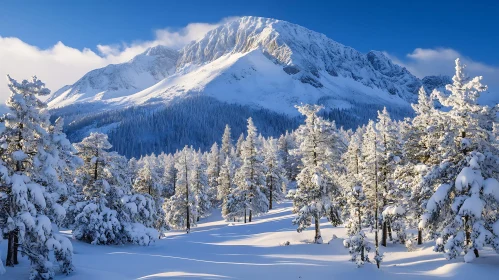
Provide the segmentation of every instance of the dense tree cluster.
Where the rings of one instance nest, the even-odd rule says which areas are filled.
[[[55,225],[71,229],[75,239],[94,244],[132,244],[149,245],[170,229],[190,231],[202,219],[210,215],[214,208],[220,208],[224,219],[229,222],[251,223],[256,216],[266,213],[287,197],[293,202],[294,223],[299,233],[314,225],[314,243],[322,243],[321,218],[336,226],[344,223],[348,236],[343,243],[358,266],[373,261],[379,266],[383,259],[379,247],[401,242],[409,247],[427,240],[435,240],[435,251],[442,252],[450,259],[463,255],[466,262],[472,261],[484,247],[490,247],[499,252],[499,126],[497,121],[499,108],[478,105],[478,96],[487,88],[480,83],[481,77],[469,78],[464,73],[464,66],[457,59],[455,76],[445,91],[434,90],[430,95],[421,87],[418,104],[413,104],[414,118],[395,120],[386,109],[378,111],[378,117],[353,131],[340,128],[323,113],[320,105],[297,105],[304,121],[294,130],[276,137],[262,137],[251,117],[247,119],[245,132],[234,136],[232,126],[226,125],[219,143],[213,143],[208,151],[198,150],[189,145],[169,154],[163,152],[129,159],[115,152],[106,134],[92,133],[73,146],[62,131],[62,118],[51,123],[45,103],[38,98],[49,92],[37,78],[19,83],[9,77],[10,99],[6,102],[11,111],[0,119],[0,230],[8,245],[6,267],[18,264],[18,251],[31,261],[31,279],[52,279],[57,269],[66,274],[73,270],[71,242],[57,233]],[[409,236],[408,229],[418,229],[418,236]],[[367,232],[374,232],[374,245],[367,238]],[[5,271],[4,264],[0,262],[0,272]]]

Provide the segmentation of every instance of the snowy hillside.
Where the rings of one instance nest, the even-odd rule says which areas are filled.
[[[313,238],[313,229],[298,234],[291,221],[294,216],[291,212],[291,202],[285,202],[276,209],[258,218],[252,224],[232,223],[223,222],[219,210],[213,216],[202,222],[187,235],[182,231],[169,232],[165,238],[148,247],[130,245],[124,246],[96,246],[73,240],[75,271],[68,276],[59,275],[58,279],[76,280],[89,279],[99,280],[146,279],[310,279],[318,280],[327,279],[403,279],[468,279],[480,275],[480,279],[494,279],[499,272],[499,256],[491,251],[484,251],[484,256],[471,264],[465,264],[461,258],[450,262],[440,254],[432,251],[432,242],[422,245],[412,252],[408,252],[404,246],[399,244],[391,244],[384,250],[385,261],[379,272],[374,264],[367,264],[359,270],[351,260],[347,249],[343,247],[343,239],[347,237],[345,227],[333,228],[325,219],[322,224],[324,239],[331,244],[310,244]],[[29,270],[25,267],[20,266],[9,270],[1,279],[27,279]],[[289,246],[282,246],[287,241],[291,242]],[[339,239],[331,240],[335,234]],[[22,265],[29,265],[23,259]],[[5,251],[3,241],[1,251]]]

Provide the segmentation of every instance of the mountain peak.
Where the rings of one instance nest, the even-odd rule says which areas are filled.
[[[160,45],[156,45],[156,46],[148,48],[145,52],[142,53],[142,55],[151,56],[159,56],[163,57],[168,56],[177,56],[178,54],[178,52],[166,46]]]

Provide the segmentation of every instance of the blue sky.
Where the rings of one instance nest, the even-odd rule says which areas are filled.
[[[9,73],[21,78],[36,74],[54,89],[73,82],[90,70],[112,63],[124,62],[153,44],[163,44],[178,48],[224,22],[227,18],[248,15],[276,18],[295,23],[324,34],[334,40],[363,52],[374,50],[384,51],[396,62],[406,67],[414,74],[420,77],[437,74],[452,74],[454,60],[458,55],[468,64],[472,74],[484,75],[486,81],[499,84],[499,0],[441,0],[329,1],[263,0],[242,1],[200,0],[161,1],[157,0],[127,1],[108,0],[104,1],[88,0],[57,1],[53,0],[39,1],[0,1],[0,76]],[[0,85],[0,98],[4,89]]]
[[[137,40],[149,40],[153,38],[153,30],[164,28],[181,28],[192,22],[203,22],[214,23],[225,17],[233,16],[252,15],[276,18],[292,22],[322,33],[335,40],[364,52],[374,49],[387,51],[401,57],[416,48],[435,48],[440,47],[451,48],[476,60],[499,66],[499,1],[494,0],[484,1],[436,0],[402,1],[398,0],[386,1],[264,1],[257,0],[247,1],[194,0],[172,1],[97,1],[93,0],[55,1],[20,1],[3,2],[0,11],[0,36],[6,37],[10,36],[17,37],[30,44],[43,48],[51,46],[60,41],[67,45],[81,49],[85,47],[95,48],[96,44],[112,44]]]

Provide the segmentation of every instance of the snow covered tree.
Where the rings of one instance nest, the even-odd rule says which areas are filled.
[[[154,203],[158,200],[156,200],[148,194],[143,194],[138,193],[134,194],[125,194],[121,196],[121,202],[118,206],[116,211],[118,220],[122,226],[127,238],[126,242],[130,242],[136,244],[145,246],[149,245],[159,237],[159,232],[154,228],[158,228],[162,231],[165,230],[161,228],[162,224],[161,220],[165,220],[163,216],[158,216],[158,208],[162,208]],[[158,222],[161,226],[158,227]]]
[[[242,165],[236,172],[234,181],[237,186],[237,193],[244,196],[245,203],[244,220],[246,223],[246,212],[249,211],[248,220],[251,223],[253,214],[257,215],[268,211],[269,202],[262,189],[265,189],[265,171],[261,154],[261,147],[262,143],[258,140],[257,130],[251,118],[248,119],[247,136],[242,144],[241,149]]]
[[[243,134],[242,132],[238,139],[236,143],[235,156],[239,158],[241,157],[242,146],[245,139]]]
[[[190,177],[193,170],[192,164],[193,162],[193,150],[185,145],[184,149],[177,153],[175,165],[177,172],[175,194],[167,200],[165,205],[167,222],[170,227],[176,229],[185,229],[188,234],[192,226],[196,226],[196,203],[195,198],[192,192],[192,187],[190,184]]]
[[[469,166],[463,168],[456,178],[454,184],[441,184],[426,204],[426,211],[422,218],[420,227],[437,227],[441,233],[440,237],[436,240],[435,251],[445,253],[446,258],[453,259],[457,257],[464,251],[465,255],[465,261],[469,262],[479,255],[479,250],[488,245],[492,247],[499,253],[499,220],[497,216],[497,211],[499,204],[499,183],[495,178],[483,179],[480,165],[486,157],[479,152],[471,152],[467,158]]]
[[[206,168],[206,164],[200,151],[197,152],[193,154],[194,159],[193,160],[192,171],[190,175],[190,184],[192,187],[192,191],[195,201],[196,222],[201,218],[206,217],[210,215],[211,205],[211,197],[209,196],[210,186],[209,187],[207,176],[205,172]]]
[[[233,147],[231,135],[231,129],[229,125],[227,124],[225,128],[224,133],[222,137],[222,143],[220,151],[220,160],[223,164],[225,161],[226,157],[230,156]]]
[[[167,155],[167,156],[163,158],[162,163],[164,167],[161,183],[164,187],[165,191],[165,197],[168,198],[174,195],[175,193],[177,177],[177,170],[175,167],[175,156],[173,155]]]
[[[382,189],[382,203],[381,207],[384,211],[385,207],[392,206],[399,201],[394,183],[393,175],[401,160],[402,146],[401,136],[398,129],[398,124],[391,119],[389,114],[385,107],[383,111],[378,113],[378,120],[376,124],[376,130],[379,136],[380,142],[379,140],[380,160],[378,166],[379,170],[379,174],[378,178],[379,184]],[[382,233],[381,244],[386,247],[388,234],[391,241],[392,239],[391,227],[389,222],[394,221],[395,216],[385,216],[391,220],[383,219],[382,224]],[[398,205],[399,208],[403,206]]]
[[[111,147],[106,135],[101,133],[93,133],[75,145],[85,163],[79,170],[85,200],[77,202],[72,208],[75,213],[75,221],[73,227],[73,237],[94,244],[122,244],[131,242],[136,244],[147,245],[159,237],[159,233],[152,227],[153,221],[157,220],[157,213],[154,199],[148,194],[138,196],[133,193],[131,180],[132,176],[128,170],[129,162],[125,157],[113,152],[107,152]]]
[[[140,166],[141,168],[139,161],[135,158],[133,157],[129,159],[128,163],[128,167],[129,171],[131,174],[132,175],[131,178],[132,183],[135,182],[135,178],[136,179],[139,172]]]
[[[427,95],[423,87],[419,89],[418,104],[411,104],[416,114],[414,118],[400,124],[403,145],[402,158],[402,164],[399,164],[394,172],[395,184],[398,190],[402,190],[410,196],[406,199],[406,219],[409,227],[417,227],[425,208],[426,203],[433,192],[435,187],[442,182],[443,178],[439,175],[440,171],[440,164],[443,160],[445,153],[441,152],[441,144],[443,140],[443,136],[447,125],[443,118],[443,112],[434,108],[434,102],[433,95]],[[423,229],[418,227],[418,244],[421,245],[423,240]]]
[[[155,168],[158,164],[154,158],[150,157],[145,157],[142,161],[141,159],[142,165],[136,175],[136,177],[133,183],[133,188],[138,192],[142,193],[146,193],[154,197],[163,197],[163,185],[161,184],[161,180],[159,176],[160,174],[155,173]]]
[[[366,262],[370,262],[368,254],[371,249],[371,247],[365,234],[363,231],[363,227],[366,219],[365,215],[368,204],[366,202],[366,198],[361,186],[358,185],[351,188],[351,192],[348,193],[348,205],[350,214],[350,218],[347,222],[348,238],[344,240],[344,246],[349,249],[352,261],[356,262],[359,267],[363,265]]]
[[[287,178],[290,181],[294,181],[297,175],[299,170],[300,160],[298,156],[291,151],[296,150],[296,145],[294,137],[292,133],[287,132],[280,136],[278,140],[278,145],[280,156],[282,160],[283,168],[285,169]]]
[[[84,166],[81,170],[81,183],[83,186],[83,193],[89,198],[95,198],[99,196],[106,191],[102,188],[105,184],[102,183],[104,170],[106,161],[107,150],[112,147],[108,140],[108,136],[106,134],[98,133],[91,133],[89,137],[84,138],[80,143],[74,144],[84,162]]]
[[[45,109],[46,104],[37,98],[51,93],[43,83],[35,77],[30,80],[24,80],[20,83],[8,76],[8,86],[11,94],[6,104],[10,110],[2,119],[3,124],[0,145],[1,149],[0,172],[2,183],[0,190],[0,230],[8,236],[6,267],[18,265],[18,251],[27,256],[31,263],[30,279],[51,279],[55,276],[54,266],[49,254],[53,252],[62,272],[68,274],[73,270],[72,259],[72,245],[65,237],[60,236],[52,231],[52,223],[48,215],[64,219],[65,211],[57,201],[66,189],[63,182],[59,181],[58,165],[61,159],[57,153],[57,144],[51,134],[48,123],[49,115]],[[57,185],[45,187],[43,184],[53,183]]]
[[[380,154],[379,147],[380,145],[378,135],[373,121],[369,121],[363,136],[361,153],[363,158],[361,162],[362,166],[362,182],[364,192],[368,200],[371,213],[368,213],[372,216],[371,224],[374,228],[375,234],[375,255],[374,259],[378,267],[378,269],[383,257],[379,252],[379,239],[380,207],[381,202],[380,201],[381,196],[380,193],[378,164],[380,160]]]
[[[83,165],[83,161],[76,155],[77,151],[69,141],[63,131],[63,118],[57,118],[52,126],[47,118],[45,126],[48,132],[45,137],[41,138],[42,145],[38,148],[38,154],[34,160],[34,164],[33,177],[35,181],[45,187],[47,191],[46,201],[48,205],[46,213],[52,221],[59,225],[67,225],[66,221],[66,210],[62,205],[69,199],[76,195],[78,190],[77,183],[74,178],[74,174],[79,166]]]
[[[296,132],[297,142],[300,144],[297,152],[300,156],[302,161],[302,168],[297,177],[298,187],[293,199],[293,211],[297,216],[292,222],[298,226],[298,233],[310,226],[313,219],[315,224],[315,230],[314,243],[322,243],[322,237],[320,231],[320,218],[326,216],[335,224],[339,223],[339,205],[335,203],[333,198],[338,194],[338,190],[333,180],[332,167],[332,162],[336,157],[337,151],[334,150],[335,145],[336,129],[333,124],[322,119],[317,114],[322,108],[321,106],[303,105],[296,108],[306,117],[305,124],[300,126]]]
[[[384,222],[386,221],[390,226],[390,236],[393,229],[396,235],[393,239],[394,242],[398,242],[405,245],[406,237],[406,226],[405,222],[406,208],[400,204],[390,205],[386,206],[382,213],[382,217]]]
[[[271,138],[264,142],[264,147],[263,151],[264,155],[264,161],[266,181],[266,192],[269,203],[269,210],[271,210],[273,206],[273,202],[278,202],[278,203],[284,199],[284,195],[283,190],[285,190],[288,183],[286,176],[286,172],[283,166],[282,161],[279,155],[278,145],[276,139]]]
[[[210,151],[207,156],[207,167],[206,171],[208,179],[209,187],[210,185],[209,194],[211,200],[212,198],[212,202],[216,203],[216,196],[218,188],[218,184],[217,179],[219,176],[221,165],[221,161],[220,152],[217,143],[214,143],[212,146]]]
[[[222,201],[222,215],[227,221],[231,215],[233,218],[237,217],[239,211],[236,211],[233,213],[229,211],[229,198],[232,192],[236,187],[234,183],[235,170],[234,165],[230,156],[227,156],[223,165],[222,165],[219,177],[217,181],[219,186],[218,193],[218,200]]]
[[[433,93],[442,105],[450,109],[440,113],[445,124],[442,128],[439,150],[442,155],[441,163],[428,172],[429,176],[438,178],[435,182],[441,183],[426,204],[426,209],[419,227],[429,229],[432,234],[438,237],[435,251],[445,251],[447,258],[455,258],[464,250],[466,254],[465,260],[469,261],[478,256],[478,251],[485,244],[491,244],[483,239],[489,239],[490,225],[487,232],[482,227],[487,227],[482,220],[483,216],[482,210],[491,204],[484,203],[480,195],[483,191],[483,177],[490,178],[497,177],[499,169],[497,163],[499,159],[499,153],[493,141],[494,135],[493,123],[497,122],[497,106],[493,108],[485,107],[478,104],[478,99],[481,92],[485,91],[487,87],[481,84],[481,77],[468,78],[464,72],[464,67],[457,58],[456,63],[456,73],[453,78],[453,84],[447,85],[448,94],[437,91]]]
[[[362,155],[361,151],[362,145],[362,137],[364,133],[365,127],[358,127],[356,131],[350,137],[346,150],[342,156],[341,166],[343,167],[343,173],[341,178],[341,184],[343,187],[343,196],[348,200],[349,193],[351,192],[352,188],[361,184],[361,163]],[[342,212],[342,215],[345,221],[349,218],[350,214],[350,208],[346,205]]]
[[[359,267],[365,263],[370,261],[368,254],[372,249],[363,230],[364,227],[372,225],[370,224],[372,216],[369,208],[370,204],[368,202],[361,186],[362,178],[361,172],[362,148],[362,137],[365,131],[364,127],[359,127],[351,137],[346,151],[342,157],[346,169],[342,179],[345,190],[346,205],[344,210],[345,214],[348,218],[345,225],[347,229],[348,238],[344,240],[344,246],[349,249],[352,261],[356,262]]]
[[[141,158],[140,163],[141,166],[136,173],[133,186],[135,192],[150,195],[154,201],[154,210],[156,222],[154,223],[154,227],[162,233],[167,227],[165,223],[165,214],[162,206],[167,195],[167,190],[163,184],[163,181],[161,177],[164,173],[164,171],[159,160],[152,155]]]

